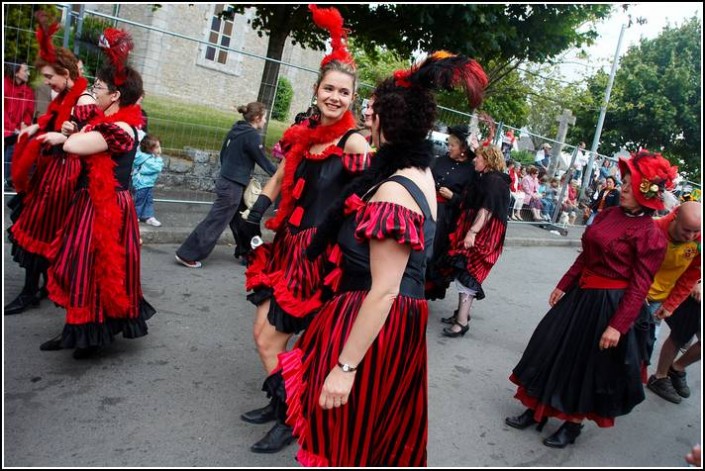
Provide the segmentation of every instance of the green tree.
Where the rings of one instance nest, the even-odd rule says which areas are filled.
[[[400,57],[411,57],[416,50],[446,49],[474,57],[484,64],[493,61],[493,67],[487,70],[490,81],[487,91],[488,98],[496,92],[499,83],[525,61],[542,62],[550,60],[566,49],[591,43],[597,36],[594,21],[607,17],[613,8],[609,5],[543,5],[461,4],[447,5],[379,4],[342,4],[337,5],[356,39],[372,58],[380,50],[393,51]],[[255,7],[257,11],[249,23],[260,35],[269,34],[267,57],[280,61],[287,38],[304,46],[323,50],[326,33],[312,26],[309,12],[306,4],[284,5],[232,4],[226,13],[230,15],[243,13],[246,8]],[[279,63],[268,60],[263,73],[258,100],[268,105],[272,103],[274,96],[273,84],[278,76]]]
[[[5,11],[4,44],[4,59],[5,63],[15,63],[26,62],[31,65],[34,63],[38,52],[38,47],[34,32],[35,24],[34,13],[40,9],[45,11],[53,18],[59,18],[60,16],[56,7],[52,5],[8,4],[4,6]],[[56,36],[61,36],[61,32],[57,32]]]
[[[661,152],[693,181],[701,181],[701,133],[702,89],[701,84],[702,24],[700,19],[694,17],[679,26],[667,26],[655,39],[642,39],[639,45],[629,49],[620,62],[604,124],[600,145],[600,153],[613,153],[624,147],[631,151],[642,147]],[[607,75],[603,72],[595,75],[589,80],[588,93],[598,109],[581,117],[578,124],[583,127],[596,122],[599,108],[603,99]]]
[[[278,83],[275,100],[272,111],[272,119],[279,121],[287,121],[292,99],[293,101],[294,92],[293,88],[289,80],[285,77],[280,77]]]

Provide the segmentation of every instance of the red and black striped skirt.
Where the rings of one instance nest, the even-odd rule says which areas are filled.
[[[155,312],[152,306],[143,299],[140,278],[140,252],[138,223],[133,201],[129,191],[117,191],[116,196],[121,213],[121,220],[115,222],[119,227],[119,244],[125,247],[125,258],[116,262],[125,264],[124,294],[129,300],[129,309],[124,313],[108,312],[101,302],[101,281],[96,274],[96,256],[93,244],[95,209],[87,189],[80,189],[77,194],[66,220],[65,228],[52,246],[53,263],[49,270],[49,295],[52,300],[66,309],[66,324],[64,329],[62,343],[65,348],[99,346],[110,344],[114,335],[120,332],[127,338],[136,338],[147,334],[146,322]]]
[[[362,466],[399,466],[412,467],[427,466],[427,360],[426,331],[428,308],[426,300],[399,296],[393,304],[386,322],[358,367],[354,384],[347,405],[326,411],[318,405],[320,392],[327,375],[334,368],[367,292],[353,291],[338,295],[325,304],[297,343],[294,350],[279,355],[282,376],[284,380],[288,412],[287,422],[293,427],[301,448],[297,455],[298,461],[307,466],[357,467]]]

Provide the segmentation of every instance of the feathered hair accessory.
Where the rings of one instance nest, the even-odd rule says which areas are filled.
[[[475,108],[482,102],[484,90],[488,84],[488,79],[482,67],[478,62],[463,55],[458,55],[445,51],[436,51],[431,54],[422,62],[413,66],[409,69],[396,71],[394,75],[395,84],[400,87],[407,88],[418,86],[428,89],[441,89],[450,91],[461,84],[465,89],[470,107]]]
[[[479,146],[486,147],[491,145],[494,139],[496,133],[496,129],[495,122],[489,114],[482,112],[478,114],[478,119],[479,123],[484,123],[487,128],[487,135],[484,141]]]
[[[674,188],[674,179],[678,176],[677,167],[671,165],[669,161],[659,153],[653,153],[643,148],[629,159],[620,158],[619,163],[622,176],[630,172],[633,193],[638,203],[644,207],[656,210],[664,210],[664,193]]]
[[[314,23],[319,27],[328,31],[330,35],[331,39],[332,52],[324,57],[321,63],[321,68],[332,61],[337,61],[355,66],[354,60],[347,48],[347,35],[348,31],[343,26],[344,22],[343,18],[338,9],[333,7],[329,8],[319,8],[314,4],[309,4],[309,9],[312,13]]]
[[[120,86],[126,81],[126,68],[128,56],[134,46],[131,36],[127,31],[113,28],[107,28],[101,36],[99,40],[99,46],[104,52],[115,69],[114,84]]]
[[[60,27],[58,22],[51,23],[49,16],[45,11],[40,10],[35,13],[35,17],[38,23],[36,30],[36,36],[39,46],[39,54],[42,60],[52,64],[56,62],[56,55],[55,48],[53,44],[53,35],[57,32]]]

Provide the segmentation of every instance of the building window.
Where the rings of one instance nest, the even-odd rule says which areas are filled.
[[[233,32],[233,21],[224,18],[220,18],[219,15],[225,8],[225,4],[217,4],[215,7],[210,26],[210,30],[208,36],[209,45],[205,48],[205,59],[225,65],[228,59],[228,48],[230,47],[231,39]]]

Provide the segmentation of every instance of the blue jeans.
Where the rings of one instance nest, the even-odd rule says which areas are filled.
[[[655,342],[657,341],[660,333],[661,325],[661,319],[655,318],[655,314],[662,305],[662,302],[648,300],[648,311],[652,318],[653,319],[655,328],[653,337]]]
[[[145,188],[142,188],[135,191],[134,196],[135,207],[138,219],[143,221],[152,217],[154,217],[153,187],[149,187]]]
[[[14,149],[14,144],[12,145],[6,145],[4,149],[4,182],[11,180],[10,172],[11,168],[12,157]]]

